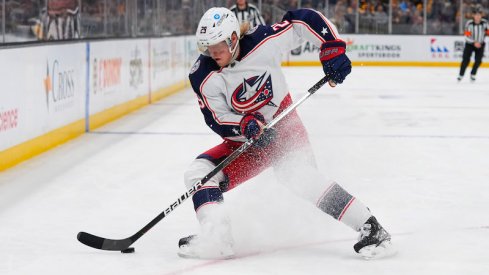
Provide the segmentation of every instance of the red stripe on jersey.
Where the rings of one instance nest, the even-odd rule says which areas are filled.
[[[273,38],[277,37],[285,33],[292,28],[293,28],[293,24],[292,24],[287,27],[278,33],[270,36],[265,39],[262,41],[257,45],[245,56],[240,60],[242,60],[246,58],[248,56],[258,48],[270,39]],[[291,22],[295,23],[299,23],[305,25],[308,30],[313,34],[314,34],[323,44],[326,40],[314,31],[309,25],[302,21],[298,20],[294,20]],[[314,12],[318,13],[321,16],[331,32],[331,33],[335,39],[338,39],[336,34],[326,18],[320,13],[316,11]]]
[[[293,23],[297,23],[305,25],[306,28],[319,39],[321,43],[323,43],[327,41],[318,34],[307,24],[303,21],[297,20],[292,20]]]
[[[245,56],[240,60],[242,60],[244,59],[257,49],[266,42],[272,38],[278,37],[279,36],[285,33],[293,27],[292,23],[291,25],[290,25],[278,33],[270,36],[265,39],[258,44]]]
[[[338,36],[338,34],[334,32],[334,28],[332,28],[331,24],[330,26],[330,21],[321,13],[315,10],[312,10],[321,16],[328,27],[330,29],[331,33],[335,39],[339,39]]]
[[[204,100],[204,103],[211,112],[215,121],[222,125],[240,125],[239,122],[228,122],[220,121],[217,116],[214,110],[211,108],[209,103],[208,102],[206,97],[203,92],[203,87],[207,81],[216,71],[212,71],[202,82],[202,83],[199,88],[200,90],[200,92]],[[221,72],[223,68],[216,72],[219,73]]]

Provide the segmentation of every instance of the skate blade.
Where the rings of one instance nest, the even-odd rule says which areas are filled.
[[[203,256],[191,254],[187,254],[180,252],[178,252],[177,255],[182,258],[189,259],[211,260],[226,260],[233,259],[235,256],[235,254],[225,255],[207,256]]]
[[[358,252],[363,259],[367,260],[378,259],[393,256],[397,254],[397,250],[395,248],[392,244],[390,240],[386,240],[379,245],[373,245],[367,246],[363,248]]]

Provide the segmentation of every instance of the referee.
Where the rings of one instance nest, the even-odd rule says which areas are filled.
[[[258,25],[265,25],[265,22],[259,11],[257,7],[251,4],[250,4],[245,0],[237,0],[235,5],[231,6],[230,10],[235,13],[236,16],[240,24],[247,22],[249,23],[251,28],[254,27]]]
[[[476,5],[473,11],[473,19],[467,21],[464,34],[466,42],[465,47],[463,53],[463,59],[461,64],[459,76],[456,80],[461,81],[464,75],[466,69],[470,61],[472,53],[475,52],[475,62],[472,68],[470,78],[473,83],[476,79],[476,74],[478,69],[481,64],[484,52],[485,44],[484,40],[485,36],[489,34],[488,21],[482,18],[482,8],[480,5]]]

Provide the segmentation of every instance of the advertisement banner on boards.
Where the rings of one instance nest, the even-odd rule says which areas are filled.
[[[437,63],[444,62],[460,62],[462,55],[465,42],[463,36],[428,36],[414,35],[410,36],[392,35],[355,35],[345,34],[340,37],[347,43],[347,54],[352,61],[361,62],[429,62]],[[304,42],[301,46],[293,50],[285,57],[285,61],[302,62],[318,61],[319,57],[319,47],[309,42]]]
[[[192,67],[195,63],[200,54],[200,53],[197,47],[197,40],[195,36],[185,36],[185,52],[186,56],[185,63],[186,74],[188,75]]]
[[[7,76],[2,82],[2,93],[0,93],[0,151],[71,123],[84,118],[85,102],[85,44],[79,43],[78,44],[45,46],[14,49],[5,49],[0,52],[0,58],[3,64],[8,64],[8,66],[0,66],[0,74]],[[22,56],[20,62],[18,56]]]
[[[151,89],[154,91],[170,86],[187,78],[187,74],[185,64],[185,41],[183,37],[167,37],[165,38],[151,39],[150,43],[151,73]]]
[[[149,43],[148,39],[143,39],[139,40],[111,41],[96,42],[90,43],[90,60],[89,69],[90,73],[89,77],[90,89],[90,114],[94,114],[103,110],[139,97],[144,96],[149,94],[149,66],[148,62],[149,58]],[[117,43],[116,47],[113,43]]]

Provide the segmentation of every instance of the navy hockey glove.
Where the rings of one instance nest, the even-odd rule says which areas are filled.
[[[347,75],[351,72],[351,62],[345,53],[346,51],[346,43],[341,40],[334,40],[323,43],[320,49],[320,60],[322,64],[325,75],[332,81],[338,84],[342,83]]]
[[[256,140],[256,145],[260,147],[266,147],[272,142],[275,137],[276,133],[274,129],[272,128],[265,130],[263,128],[265,125],[265,120],[262,114],[258,112],[254,112],[246,115],[243,117],[240,123],[241,132],[247,139],[251,139]]]

